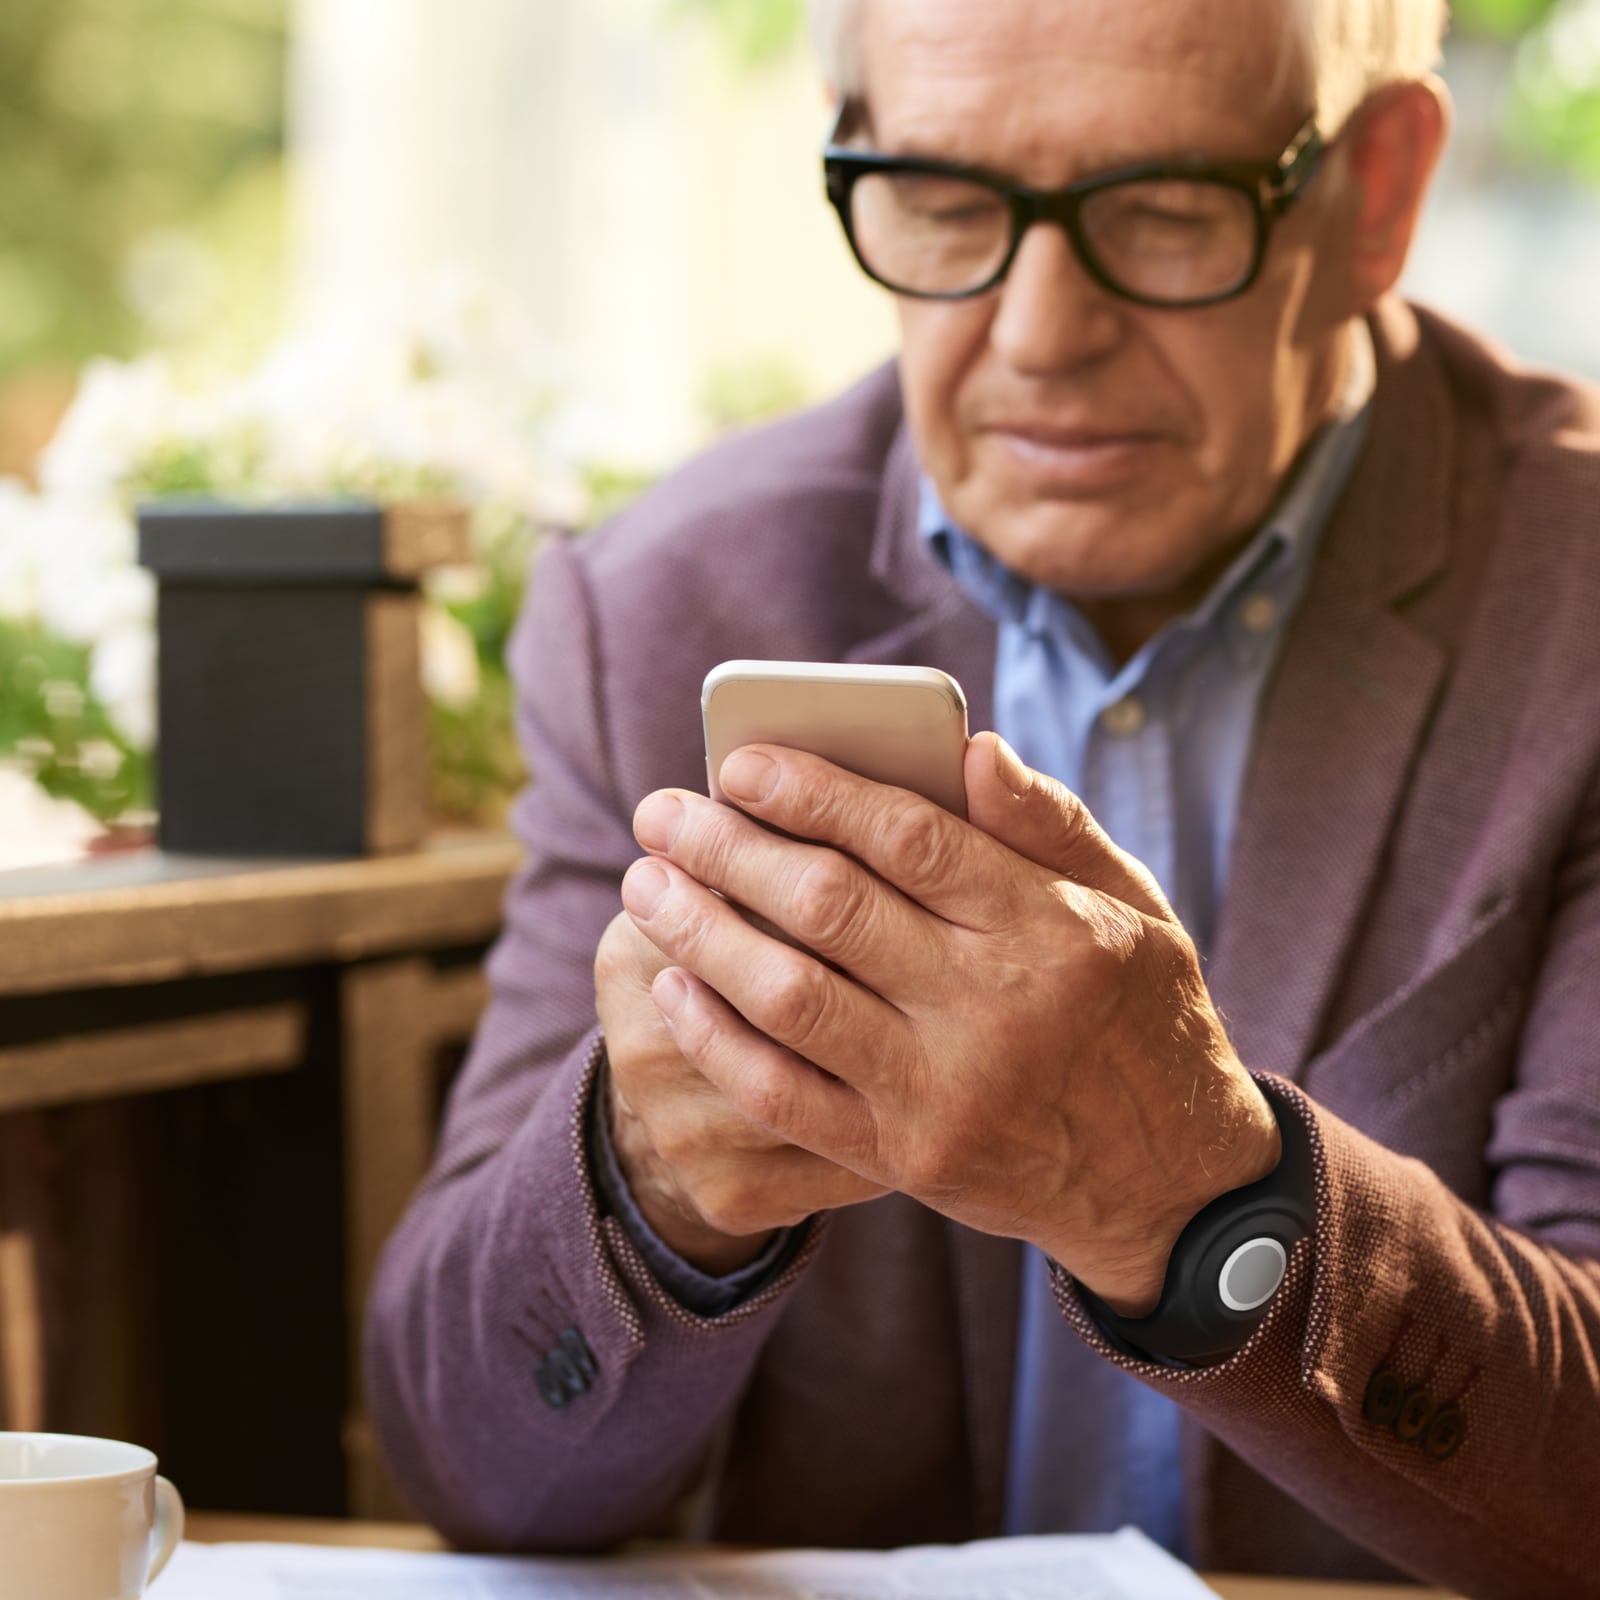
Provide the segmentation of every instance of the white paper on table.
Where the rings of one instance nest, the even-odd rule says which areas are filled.
[[[151,1591],[152,1600],[1216,1600],[1192,1572],[1135,1529],[1126,1528],[1115,1534],[998,1539],[959,1546],[925,1546],[890,1552],[787,1551],[757,1555],[691,1552],[602,1559],[532,1559],[408,1553],[268,1544],[184,1545]]]

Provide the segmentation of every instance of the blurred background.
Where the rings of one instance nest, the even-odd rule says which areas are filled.
[[[456,492],[473,504],[479,566],[433,582],[425,637],[438,815],[493,822],[518,776],[499,661],[530,545],[543,527],[589,521],[718,431],[826,395],[892,349],[890,308],[852,267],[821,197],[816,157],[826,111],[804,43],[799,0],[9,0],[0,11],[0,584],[0,819],[0,852],[27,832],[70,850],[102,822],[138,820],[151,802],[147,754],[153,735],[150,585],[133,564],[129,504],[146,493]],[[1411,292],[1493,333],[1530,361],[1600,373],[1600,0],[1459,0],[1446,68],[1459,128],[1409,277]]]

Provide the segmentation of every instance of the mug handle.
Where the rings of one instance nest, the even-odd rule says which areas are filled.
[[[155,1480],[156,1500],[156,1518],[152,1536],[157,1548],[147,1575],[146,1583],[152,1582],[167,1564],[182,1538],[185,1524],[185,1508],[179,1492],[172,1482],[164,1477],[158,1475]]]

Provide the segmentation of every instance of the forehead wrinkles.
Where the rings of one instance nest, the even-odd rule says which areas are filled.
[[[1246,128],[1281,122],[1287,100],[1295,98],[1293,64],[1301,49],[1288,0],[864,0],[859,20],[867,99],[873,108],[906,112],[933,131],[949,117],[978,120],[993,133],[1040,114],[1072,116],[1080,106],[1112,135],[1137,136],[1154,121],[1169,129],[1211,113]]]

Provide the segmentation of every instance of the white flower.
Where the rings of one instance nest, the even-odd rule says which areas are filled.
[[[154,616],[154,587],[150,575],[135,565],[136,536],[130,518],[114,504],[59,500],[48,502],[41,530],[47,543],[40,552],[37,581],[39,618],[52,633],[77,644],[92,644],[109,631],[128,624],[148,625]]]
[[[156,737],[155,696],[156,650],[152,629],[129,624],[110,632],[95,645],[91,659],[90,686],[98,701],[103,705],[116,728],[134,749],[150,749]]]
[[[158,357],[146,357],[128,364],[98,359],[86,368],[76,395],[57,432],[38,460],[39,481],[48,496],[99,498],[116,492],[134,466],[164,439],[186,433],[194,421],[176,387],[169,365]]]
[[[130,743],[147,748],[154,736],[153,580],[137,567],[133,517],[121,496],[171,452],[194,456],[222,492],[283,499],[353,492],[384,498],[427,490],[452,492],[471,504],[482,549],[520,527],[577,523],[587,514],[587,498],[570,444],[585,431],[552,402],[559,373],[514,303],[454,274],[412,300],[377,300],[366,317],[288,338],[253,373],[188,389],[161,358],[91,364],[56,437],[40,459],[41,494],[0,481],[0,615],[38,621],[53,634],[91,648],[91,688]],[[423,611],[423,671],[426,690],[437,702],[460,709],[478,698],[480,667],[469,631],[435,603]]]
[[[38,788],[23,764],[0,761],[0,870],[76,859],[83,854],[85,846],[102,831],[93,818],[73,802],[51,798]]]
[[[422,608],[421,645],[423,687],[430,699],[452,710],[465,710],[476,700],[481,685],[476,645],[471,633],[452,615],[441,607],[427,605]]]
[[[0,617],[31,620],[36,613],[38,601],[37,563],[38,527],[41,503],[20,483],[13,480],[0,480]]]

